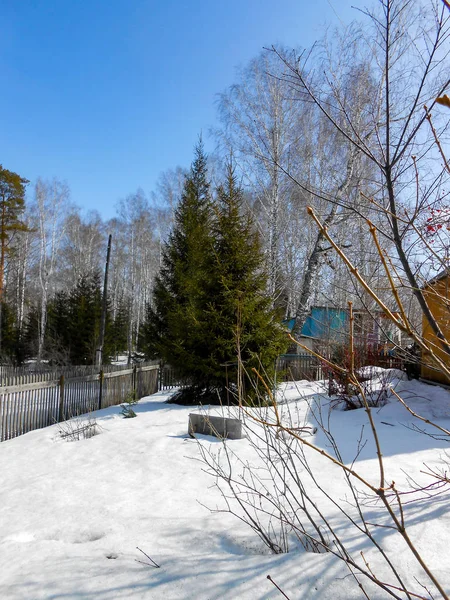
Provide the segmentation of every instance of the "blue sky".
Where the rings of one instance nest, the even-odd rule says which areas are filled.
[[[266,46],[276,43],[292,46],[308,46],[323,35],[324,26],[359,17],[350,7],[361,2],[353,0],[229,0],[225,1],[133,0],[3,0],[0,4],[0,71],[2,75],[2,90],[0,94],[0,163],[34,182],[37,177],[66,179],[72,193],[72,200],[86,210],[97,209],[105,219],[114,216],[117,201],[141,187],[148,193],[154,188],[160,171],[180,165],[189,166],[199,133],[203,131],[207,150],[213,148],[213,141],[208,139],[208,129],[216,124],[216,96],[234,82],[236,66],[245,64]]]

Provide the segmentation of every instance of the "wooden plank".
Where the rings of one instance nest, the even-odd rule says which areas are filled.
[[[51,387],[55,387],[58,385],[58,381],[52,380],[53,381],[43,382],[28,383],[15,385],[10,385],[6,387],[0,387],[0,395],[13,393],[20,392],[27,390],[34,390],[43,389]]]
[[[107,379],[119,377],[124,376],[132,375],[133,371],[133,369],[127,369],[127,370],[116,372],[104,373],[104,378]]]
[[[159,364],[152,364],[154,365],[150,365],[139,367],[138,366],[138,371],[144,371],[142,372],[148,371],[159,370],[160,367]]]
[[[11,377],[7,378],[7,384],[0,387],[0,394],[9,393],[31,389],[42,389],[48,387],[54,387],[59,385],[59,376],[57,379],[54,373],[46,373],[42,374],[35,374],[18,376],[13,378]],[[99,377],[98,373],[92,375],[72,376],[66,376],[66,380],[71,383],[87,381],[98,381]],[[128,368],[117,371],[109,372],[104,374],[104,378],[111,378],[125,376],[133,373],[133,369]],[[158,364],[146,365],[138,366],[138,371],[150,371],[160,369]],[[52,379],[47,378],[52,375]],[[40,381],[36,380],[39,376]]]
[[[6,439],[10,439],[11,423],[12,412],[11,411],[11,397],[9,394],[7,397],[7,413],[6,434]]]
[[[4,439],[3,435],[4,429],[4,401],[2,397],[0,397],[0,442],[5,440]]]
[[[25,416],[24,403],[24,399],[23,394],[20,394],[18,400],[18,415],[16,431],[16,435],[22,435],[24,432],[24,420]]]
[[[20,405],[20,396],[18,396],[13,404],[13,418],[12,425],[13,437],[16,437],[18,428],[19,420],[20,408],[19,403]]]
[[[4,398],[5,413],[4,430],[4,439],[10,439],[10,433],[13,428],[13,415],[12,406],[10,400],[10,395]]]

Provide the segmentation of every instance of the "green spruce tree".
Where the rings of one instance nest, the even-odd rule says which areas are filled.
[[[107,345],[111,347],[112,355],[115,359],[120,354],[126,354],[127,350],[127,337],[128,325],[130,321],[130,317],[129,312],[130,312],[129,303],[123,298],[119,299],[114,318],[111,322],[106,340]],[[108,321],[107,323],[107,333],[108,331]]]
[[[159,276],[155,280],[152,305],[148,307],[147,321],[143,331],[145,339],[142,344],[148,356],[161,358],[178,370],[181,376],[190,378],[195,389],[199,392],[209,387],[209,381],[202,364],[210,352],[204,308],[208,298],[208,263],[212,254],[211,220],[212,216],[210,190],[207,174],[206,157],[201,140],[195,150],[195,159],[186,178],[180,203],[176,210],[174,228],[163,250],[162,265]]]
[[[242,192],[237,184],[232,162],[227,165],[227,177],[225,183],[217,188],[214,228],[215,247],[210,278],[214,283],[207,318],[211,328],[210,334],[214,344],[214,351],[211,357],[211,368],[215,368],[217,388],[223,401],[230,400],[230,389],[236,390],[238,373],[237,364],[238,358],[243,366],[242,389],[246,402],[253,402],[257,389],[264,397],[265,391],[261,389],[257,378],[251,369],[255,368],[264,378],[272,378],[276,357],[286,349],[286,337],[279,324],[280,320],[272,308],[272,300],[267,292],[267,278],[264,268],[264,258],[259,238],[249,211],[244,209]]]
[[[96,272],[81,276],[74,287],[67,292],[59,291],[48,304],[48,331],[44,353],[46,358],[58,364],[89,365],[95,364],[95,356],[99,337],[102,307],[101,276]],[[114,350],[114,336],[113,325],[108,308],[106,319],[106,333],[104,347],[104,363],[107,363]],[[36,317],[29,321],[29,339],[35,337],[37,332]],[[35,311],[37,316],[39,311]]]
[[[100,278],[100,273],[93,273],[81,276],[69,295],[69,320],[67,333],[71,363],[75,365],[89,365],[94,364],[96,351],[100,329],[100,325],[102,306],[102,298]]]
[[[236,184],[233,168],[229,166],[227,182],[218,189],[216,204],[212,212],[206,175],[206,162],[202,149],[198,146],[195,160],[185,186],[181,202],[176,213],[175,227],[164,250],[161,272],[155,283],[152,306],[148,310],[143,345],[151,358],[160,357],[177,369],[180,375],[190,380],[191,385],[174,396],[173,401],[188,403],[214,403],[236,400],[232,388],[236,389],[238,353],[246,371],[250,373],[253,367],[270,374],[276,357],[285,347],[284,336],[271,306],[271,300],[266,293],[267,281],[263,266],[263,254],[251,217],[243,211],[242,193]],[[254,388],[245,376],[247,401],[251,401]]]
[[[71,315],[70,296],[69,292],[63,291],[57,292],[48,305],[47,327],[44,351],[44,357],[53,364],[64,365],[70,364],[70,323]],[[29,336],[34,342],[36,355],[37,350],[38,326],[38,320],[40,317],[40,310],[36,309],[30,314],[29,327]]]
[[[11,363],[16,366],[21,365],[26,357],[25,352],[24,342],[15,320],[15,315],[13,309],[10,304],[3,302],[1,304],[1,313],[2,317],[1,322],[1,337],[2,343],[0,357],[2,363]]]

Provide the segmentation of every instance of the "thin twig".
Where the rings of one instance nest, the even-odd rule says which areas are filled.
[[[287,600],[291,600],[289,598],[284,592],[276,583],[271,577],[270,575],[267,575],[267,578],[280,592]]]
[[[441,431],[446,435],[450,436],[450,431],[440,426],[436,423],[420,415],[411,409],[406,403],[393,388],[391,391],[394,395],[400,402],[408,411],[412,416]]]
[[[138,550],[147,557],[151,564],[135,559],[136,562],[147,565],[147,566],[151,566],[155,568],[160,568],[160,565],[159,565],[147,554],[141,549],[138,547],[135,548]]]

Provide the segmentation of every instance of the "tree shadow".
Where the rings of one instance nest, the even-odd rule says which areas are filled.
[[[353,590],[344,580],[348,574],[345,566],[330,555],[309,555],[297,552],[280,555],[241,551],[238,546],[230,549],[230,540],[220,535],[212,536],[213,556],[210,552],[200,553],[195,551],[196,540],[191,529],[183,528],[172,535],[183,550],[191,549],[186,553],[177,555],[158,554],[153,557],[161,566],[157,569],[135,561],[144,559],[141,554],[114,554],[115,560],[108,560],[106,554],[99,551],[98,558],[82,555],[55,557],[51,564],[45,564],[39,574],[33,572],[32,564],[23,564],[20,583],[3,583],[4,598],[45,598],[49,600],[77,599],[82,600],[115,600],[119,598],[163,598],[167,600],[236,600],[273,600],[281,596],[266,576],[270,575],[290,598],[309,598],[319,593],[319,597],[337,597],[359,598],[359,591],[356,585]],[[383,595],[376,593],[370,596],[375,600],[381,599]],[[170,537],[164,541],[171,545]]]

